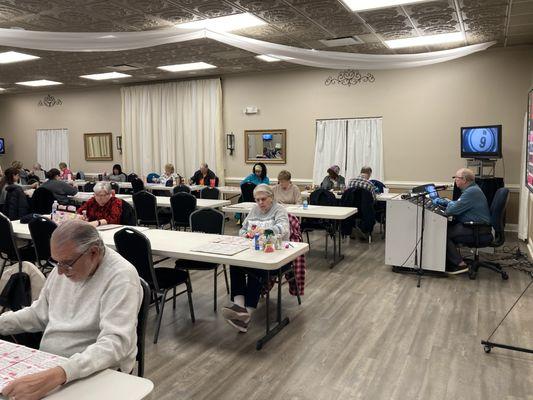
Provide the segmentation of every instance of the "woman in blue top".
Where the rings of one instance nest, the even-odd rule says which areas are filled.
[[[253,167],[253,172],[242,180],[241,184],[246,182],[250,182],[256,185],[263,184],[270,184],[269,179],[267,175],[267,169],[264,163],[256,163]]]

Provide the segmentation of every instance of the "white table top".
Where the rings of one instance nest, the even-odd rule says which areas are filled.
[[[315,218],[319,218],[339,220],[345,219],[357,213],[357,209],[351,207],[323,206],[309,205],[305,211],[301,205],[284,205],[288,212],[296,217]],[[228,213],[249,213],[251,209],[255,204],[251,202],[243,202],[228,206],[222,208],[222,211]]]
[[[397,195],[399,198],[400,193],[382,193],[377,195],[376,200],[379,201],[386,201],[396,197]],[[303,198],[309,198],[311,192],[307,190],[305,190],[301,192],[302,199]],[[342,195],[338,193],[334,193],[337,199],[341,199]]]
[[[288,263],[297,257],[308,252],[310,246],[306,243],[291,242],[291,247],[270,253],[266,253],[249,249],[243,251],[232,256],[198,252],[190,250],[211,242],[221,235],[154,229],[148,229],[144,227],[132,227],[137,229],[147,236],[151,243],[152,251],[154,255],[232,265],[269,270],[275,270]],[[28,224],[22,224],[18,221],[12,221],[13,230],[16,237],[23,239],[31,239]],[[122,226],[116,228],[99,232],[105,245],[114,249],[115,247],[113,236]]]
[[[217,208],[232,204],[229,200],[207,199],[197,199],[197,209],[206,208]],[[69,197],[77,202],[83,203],[95,195],[91,192],[80,192],[76,195]],[[157,206],[161,207],[170,208],[170,197],[166,196],[156,196]],[[120,198],[132,205],[133,205],[132,195],[120,194],[115,194],[115,197]]]

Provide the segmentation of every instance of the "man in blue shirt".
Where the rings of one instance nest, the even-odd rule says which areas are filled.
[[[438,204],[446,207],[445,211],[447,215],[454,217],[455,224],[449,224],[447,232],[447,263],[450,265],[452,272],[459,273],[468,271],[467,266],[462,258],[455,241],[458,237],[472,235],[473,231],[471,228],[463,226],[463,222],[473,221],[474,222],[491,223],[490,211],[486,197],[480,188],[475,182],[475,174],[469,169],[463,168],[458,170],[454,179],[456,186],[460,189],[462,193],[458,200],[452,201],[445,199],[435,199]],[[487,232],[491,233],[488,227]]]

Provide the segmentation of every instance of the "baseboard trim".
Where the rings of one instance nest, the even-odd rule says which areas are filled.
[[[506,232],[510,232],[517,233],[518,231],[518,224],[506,224],[505,226],[505,230]]]

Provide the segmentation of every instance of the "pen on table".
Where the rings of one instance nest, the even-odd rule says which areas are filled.
[[[288,244],[289,246],[294,248],[296,246],[293,245],[289,242]]]

